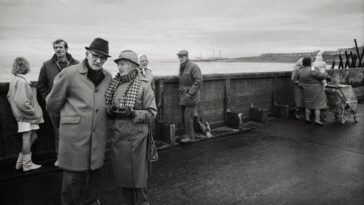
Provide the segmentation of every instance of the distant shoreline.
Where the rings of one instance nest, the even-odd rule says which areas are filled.
[[[297,60],[296,58],[292,59],[264,59],[257,57],[243,57],[245,58],[241,58],[223,59],[190,59],[194,62],[238,62],[257,63],[293,63],[297,62],[299,58]]]
[[[316,56],[318,51],[312,51],[314,52],[292,53],[265,53],[258,56],[239,57],[235,58],[214,57],[206,58],[202,58],[192,59],[192,61],[197,62],[245,62],[268,63],[296,63],[300,58],[305,57],[311,57],[312,59]],[[361,46],[356,49],[355,47],[349,48],[345,48],[339,49],[335,51],[323,51],[323,58],[326,63],[331,65],[334,63],[332,62],[339,63],[339,58],[340,54],[342,58],[345,61],[353,55],[359,56],[357,49],[360,51],[364,51],[364,46]]]

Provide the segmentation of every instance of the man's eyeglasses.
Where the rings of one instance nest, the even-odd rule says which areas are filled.
[[[99,59],[102,61],[106,61],[108,57],[103,55],[100,55],[96,53],[89,51],[89,52],[91,55],[93,60],[95,60],[95,61]]]

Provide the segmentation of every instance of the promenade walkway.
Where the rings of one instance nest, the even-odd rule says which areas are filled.
[[[298,205],[303,204],[313,205],[320,204],[344,204],[357,205],[364,204],[364,116],[360,116],[360,123],[349,121],[344,126],[330,121],[323,127],[307,125],[303,122],[290,119],[273,119],[259,129],[230,136],[164,150],[160,152],[160,160],[153,164],[153,176],[150,182],[150,196],[151,204],[171,205],[176,204],[237,204],[251,204],[255,205],[276,204]],[[38,204],[60,204],[61,172],[48,166],[48,172],[29,174],[0,182],[1,204]],[[104,204],[109,205],[120,204],[121,195],[108,176],[109,167],[107,164],[104,169],[105,176],[100,186],[102,190],[102,200]],[[364,104],[360,104],[359,112],[364,113]]]

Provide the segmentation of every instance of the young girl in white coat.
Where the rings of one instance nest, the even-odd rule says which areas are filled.
[[[36,87],[32,85],[26,76],[30,69],[29,62],[25,58],[21,57],[17,57],[14,61],[12,70],[12,74],[15,76],[11,80],[9,85],[9,89],[7,97],[9,102],[11,106],[12,112],[18,124],[18,133],[22,133],[22,151],[19,153],[15,168],[16,170],[23,169],[23,171],[28,171],[41,168],[41,165],[33,164],[32,159],[31,147],[38,136],[36,132],[39,128],[39,123],[44,123],[42,110],[38,103],[37,98],[36,91]]]

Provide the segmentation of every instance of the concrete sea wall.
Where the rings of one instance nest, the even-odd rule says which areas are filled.
[[[204,75],[204,84],[201,93],[201,102],[199,108],[199,112],[202,117],[211,123],[212,127],[216,127],[224,125],[226,121],[226,110],[230,109],[231,111],[244,113],[245,117],[249,117],[249,107],[253,105],[260,108],[266,108],[271,111],[273,103],[284,104],[293,107],[293,86],[290,80],[291,72],[270,72],[266,73],[252,73],[220,74]],[[4,165],[14,161],[21,148],[21,137],[17,132],[17,125],[15,120],[12,115],[7,99],[8,83],[0,83],[0,165]],[[163,122],[175,124],[177,133],[181,129],[182,125],[182,116],[181,109],[178,105],[177,91],[178,85],[178,80],[177,76],[170,76],[168,77],[156,77],[156,97],[159,114],[156,122]],[[356,93],[360,99],[364,99],[364,68],[355,68],[357,69],[339,70],[331,70],[327,72],[339,83],[353,85]],[[39,137],[33,149],[34,155],[39,156],[43,156],[43,159],[54,158],[54,137],[47,116],[46,123],[42,125],[38,133]],[[157,127],[155,137],[158,139],[160,135],[160,131]]]

